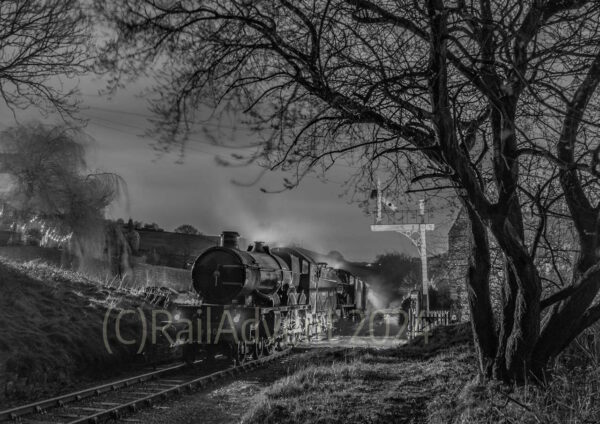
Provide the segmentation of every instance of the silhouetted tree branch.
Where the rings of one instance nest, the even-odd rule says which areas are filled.
[[[390,176],[386,184],[411,191],[453,187],[469,214],[474,245],[469,270],[469,288],[473,327],[483,374],[507,381],[523,381],[529,373],[541,378],[551,360],[599,314],[592,303],[600,288],[596,267],[600,260],[598,166],[600,132],[595,118],[600,108],[598,92],[600,29],[600,3],[582,0],[481,0],[469,2],[336,0],[266,1],[145,2],[129,1],[96,4],[116,32],[115,38],[103,46],[102,64],[116,75],[134,76],[155,68],[158,81],[153,106],[165,146],[182,142],[196,110],[202,105],[236,111],[265,139],[262,149],[254,156],[273,168],[285,170],[300,178],[316,166],[326,169],[340,157],[354,158],[362,167],[356,179],[369,182],[374,170]],[[492,242],[503,256],[501,308],[496,316],[492,312],[489,285]]]
[[[42,108],[44,112],[57,111],[62,114],[70,114],[75,111],[76,103],[73,97],[75,87],[67,89],[63,84],[86,70],[86,62],[90,59],[87,43],[89,34],[87,19],[81,9],[80,1],[74,0],[7,0],[0,2],[0,95],[7,106],[12,109],[22,109],[32,105]]]

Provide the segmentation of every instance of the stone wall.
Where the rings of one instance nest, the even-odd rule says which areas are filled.
[[[448,239],[448,278],[447,283],[450,287],[462,316],[463,321],[469,321],[468,294],[466,281],[467,277],[470,253],[472,246],[470,227],[470,223],[466,211],[461,208],[449,232]],[[500,250],[496,244],[493,236],[488,231],[488,238],[490,250],[490,257],[491,265],[489,287],[492,308],[497,317],[500,312],[501,306],[501,287],[504,280],[504,261]]]
[[[469,313],[466,281],[468,269],[470,252],[472,244],[469,219],[465,210],[461,208],[457,215],[454,223],[450,229],[448,236],[448,285],[450,289],[451,296],[457,307],[457,311],[460,315],[459,320],[464,321],[469,321]]]

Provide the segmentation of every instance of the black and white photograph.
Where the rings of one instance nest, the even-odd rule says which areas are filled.
[[[0,0],[0,424],[80,423],[201,424],[600,424],[600,0]]]

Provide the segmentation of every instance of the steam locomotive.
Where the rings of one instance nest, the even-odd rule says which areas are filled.
[[[192,362],[201,349],[209,359],[218,354],[225,354],[239,364],[251,357],[256,359],[288,344],[294,344],[301,339],[310,339],[332,331],[334,322],[341,319],[354,319],[365,311],[367,286],[363,281],[348,271],[331,268],[325,263],[317,262],[311,251],[295,247],[270,248],[261,242],[256,242],[245,251],[239,248],[239,236],[237,232],[222,232],[220,245],[206,250],[196,260],[192,269],[192,285],[200,300],[191,304],[174,304],[179,340],[183,342],[183,357],[188,362]]]

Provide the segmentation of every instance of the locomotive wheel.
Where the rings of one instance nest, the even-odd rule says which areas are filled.
[[[237,365],[241,365],[245,362],[248,351],[246,344],[242,341],[241,341],[236,344],[233,345],[234,353],[233,357]]]
[[[265,349],[266,344],[264,339],[259,339],[258,341],[253,344],[253,350],[252,355],[255,360],[260,358],[263,356]]]
[[[297,333],[290,333],[292,334],[288,334],[286,338],[286,345],[291,346],[295,346],[298,344],[299,338]]]
[[[263,345],[263,354],[266,356],[268,356],[272,354],[273,353],[274,343],[270,342],[267,340],[266,340]]]
[[[288,347],[288,344],[286,340],[277,340],[275,344],[275,350],[280,351],[282,351]]]

